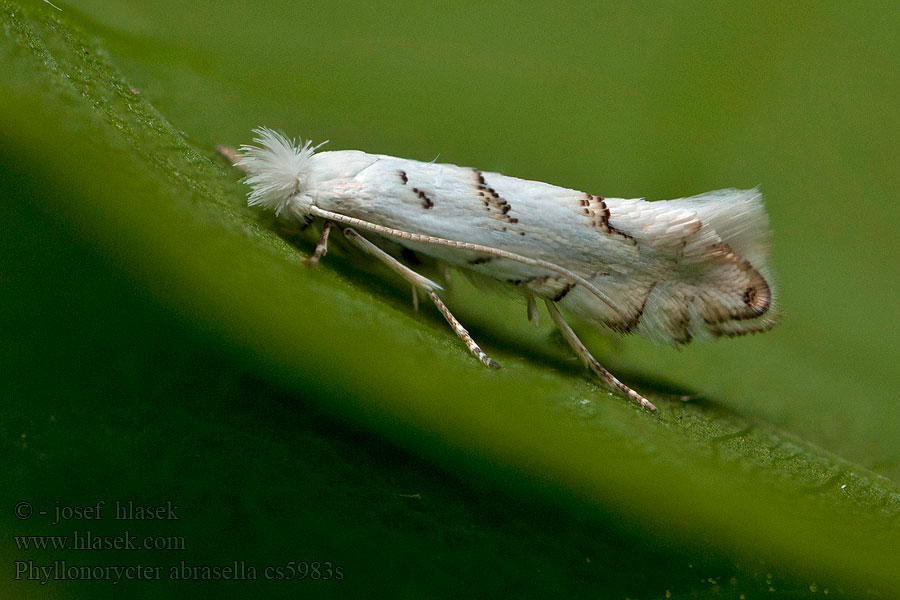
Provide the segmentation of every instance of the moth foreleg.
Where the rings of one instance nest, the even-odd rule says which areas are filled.
[[[412,285],[425,291],[438,290],[442,290],[441,286],[427,278],[417,273],[404,265],[358,233],[354,229],[346,228],[343,232],[346,238],[354,245],[365,252],[377,258],[383,262],[396,273],[405,279]]]
[[[564,319],[553,301],[545,299],[545,304],[551,317],[565,338],[576,354],[593,373],[602,380],[607,387],[622,394],[631,401],[653,412],[657,411],[657,407],[633,390],[621,382],[600,364],[591,354]]]
[[[482,351],[469,333],[455,317],[436,294],[434,290],[442,289],[438,284],[420,275],[407,267],[352,229],[348,228],[343,231],[349,241],[362,250],[378,258],[412,285],[414,290],[419,289],[425,291],[455,332],[464,342],[469,350],[473,354],[485,365],[493,369],[499,368],[499,364]],[[413,291],[415,297],[417,302],[417,292]]]
[[[311,267],[315,267],[323,256],[327,253],[328,241],[329,236],[332,226],[332,222],[326,221],[324,225],[318,241],[312,255],[308,258],[303,259],[306,264]]]

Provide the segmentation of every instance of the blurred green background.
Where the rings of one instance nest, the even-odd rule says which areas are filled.
[[[708,3],[462,4],[96,2],[3,4],[0,71],[0,317],[3,403],[0,409],[4,591],[11,597],[89,597],[116,592],[133,597],[348,595],[443,597],[451,594],[636,598],[689,597],[894,597],[900,588],[900,463],[896,300],[900,138],[899,5]],[[530,327],[522,303],[457,277],[447,303],[504,369],[491,373],[473,360],[431,307],[414,314],[405,285],[339,243],[315,272],[298,262],[313,241],[281,233],[271,219],[243,207],[245,189],[213,148],[247,142],[258,124],[345,148],[462,164],[612,196],[668,199],[719,188],[760,186],[767,197],[783,322],[769,334],[674,350],[631,339],[609,341],[582,327],[578,329],[601,361],[661,407],[648,416],[597,387],[547,325]],[[72,534],[90,529],[97,535],[182,536],[187,549],[124,552],[22,549],[13,536]],[[71,565],[160,565],[159,581],[28,581],[26,568],[65,560]],[[108,506],[104,519],[51,522],[55,507],[94,505],[100,500],[180,505],[179,521],[115,521]],[[265,581],[264,567],[326,560],[343,569],[341,581]],[[257,581],[173,581],[169,567],[253,564]],[[50,515],[18,519],[12,508],[24,501]]]

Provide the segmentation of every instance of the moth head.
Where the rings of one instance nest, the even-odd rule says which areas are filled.
[[[308,141],[288,139],[284,134],[265,127],[260,127],[253,130],[256,135],[253,140],[254,144],[242,145],[238,155],[240,159],[236,165],[246,170],[247,175],[244,182],[252,188],[248,195],[248,206],[260,206],[281,215],[286,208],[300,217],[305,217],[311,205],[311,199],[306,194],[311,166],[311,158],[317,149],[327,142],[314,146]]]

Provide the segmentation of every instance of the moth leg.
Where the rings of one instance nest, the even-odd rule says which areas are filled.
[[[499,369],[500,365],[483,352],[468,332],[462,325],[452,314],[446,306],[433,291],[427,289],[427,293],[432,300],[459,337],[463,340],[470,352],[476,356],[482,364],[492,369]]]
[[[451,269],[449,264],[445,263],[441,263],[441,269],[445,287],[450,290],[451,284]]]
[[[414,311],[418,312],[419,308],[419,304],[418,289],[416,286],[412,286],[412,300]]]
[[[657,411],[657,407],[633,390],[618,380],[595,359],[566,322],[553,301],[545,299],[545,303],[551,317],[569,344],[578,356],[590,370],[602,380],[607,387],[622,394],[631,401],[653,412]]]
[[[346,238],[353,244],[365,252],[374,256],[383,262],[395,272],[406,280],[412,285],[425,291],[438,290],[442,289],[440,285],[417,273],[404,265],[362,236],[352,228],[346,228],[343,232]]]
[[[484,353],[468,332],[452,314],[448,308],[433,291],[442,289],[439,285],[413,271],[379,248],[352,229],[348,228],[343,231],[345,237],[358,248],[378,258],[412,285],[416,289],[424,290],[455,332],[464,342],[469,350],[473,354],[485,365],[493,369],[498,369],[500,365]],[[417,292],[414,291],[414,297],[417,298]]]
[[[537,307],[535,299],[533,295],[529,293],[530,294],[526,294],[527,312],[527,316],[528,320],[536,326],[539,324],[538,316]]]
[[[327,240],[332,225],[331,221],[326,221],[325,225],[318,241],[313,255],[309,258],[301,258],[309,267],[315,267],[319,261],[327,253]],[[232,166],[240,169],[245,172],[249,170],[243,165],[239,164],[241,158],[233,148],[222,145],[218,145],[215,150],[228,161]],[[280,233],[291,235],[296,235],[303,232],[309,224],[308,222],[303,225],[298,227],[279,227]]]
[[[332,226],[332,222],[326,221],[323,228],[313,253],[309,258],[303,258],[302,260],[310,267],[315,267],[323,256],[327,253],[328,241],[329,236]]]

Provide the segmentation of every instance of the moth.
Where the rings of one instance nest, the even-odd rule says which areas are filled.
[[[419,292],[430,298],[471,352],[486,366],[498,369],[438,296],[443,287],[411,269],[366,238],[363,233],[388,238],[403,247],[456,267],[471,270],[516,287],[525,298],[529,319],[537,321],[536,297],[544,301],[550,316],[576,354],[605,385],[647,410],[657,411],[652,403],[617,379],[594,358],[562,316],[560,309],[610,333],[635,335],[678,346],[696,339],[730,337],[769,330],[776,323],[775,294],[768,268],[769,228],[760,190],[726,189],[674,200],[648,202],[643,199],[611,198],[468,167],[412,160],[351,150],[321,152],[308,141],[296,142],[271,129],[259,127],[252,144],[241,146],[238,152],[219,149],[247,173],[248,203],[307,223],[315,219],[324,225],[309,264],[314,265],[326,254],[329,234],[336,225],[354,246],[385,263],[411,285],[416,306]]]

